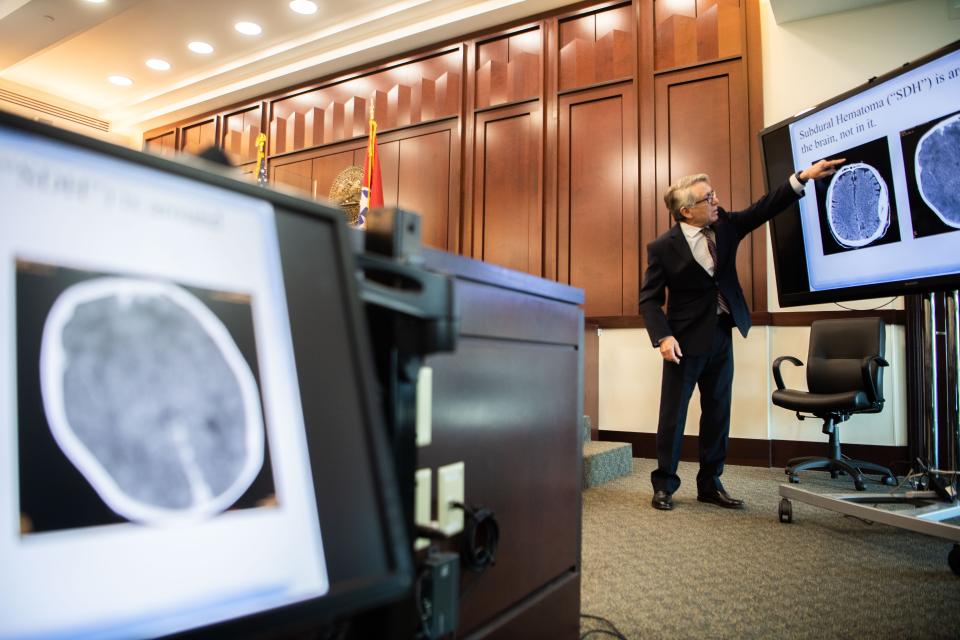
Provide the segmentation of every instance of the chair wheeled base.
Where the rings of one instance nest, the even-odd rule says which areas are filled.
[[[898,477],[887,467],[871,462],[845,458],[840,453],[838,428],[835,422],[834,416],[826,416],[823,430],[829,434],[830,457],[820,456],[807,456],[790,459],[787,463],[785,470],[790,482],[795,484],[801,482],[798,475],[800,471],[813,470],[826,470],[830,472],[831,478],[836,478],[842,474],[849,475],[853,480],[856,490],[861,491],[865,490],[865,474],[878,475],[882,476],[880,482],[889,486],[896,486]]]

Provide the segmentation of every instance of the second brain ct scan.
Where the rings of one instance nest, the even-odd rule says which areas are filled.
[[[957,177],[960,173],[960,113],[954,113],[899,132],[904,160],[906,191],[905,195],[910,205],[912,234],[916,238],[932,237],[960,230],[960,190],[957,186]]]
[[[960,189],[958,189],[957,178],[960,174],[960,114],[956,114],[932,125],[920,138],[917,144],[913,163],[915,182],[922,200],[943,223],[951,227],[960,229]]]

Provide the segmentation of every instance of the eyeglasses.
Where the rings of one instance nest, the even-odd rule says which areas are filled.
[[[711,190],[702,198],[693,202],[688,206],[693,207],[701,203],[711,201],[719,201],[718,197],[715,191]]]

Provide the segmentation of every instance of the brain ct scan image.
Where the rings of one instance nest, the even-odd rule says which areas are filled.
[[[906,194],[910,207],[910,222],[915,239],[949,233],[953,234],[960,233],[960,192],[957,188],[956,176],[960,174],[960,112],[953,112],[900,131],[900,142],[905,171]]]
[[[960,229],[960,189],[958,189],[957,178],[960,174],[960,113],[945,119],[931,127],[920,139],[917,145],[914,162],[915,177],[919,192],[925,203],[939,218],[943,223],[951,227]]]
[[[830,178],[813,181],[816,201],[817,220],[824,255],[829,255],[872,248],[901,241],[891,161],[891,150],[888,138],[884,136],[837,152],[830,157],[845,158],[844,162]]]
[[[860,162],[842,166],[833,177],[828,187],[826,197],[826,213],[830,231],[837,243],[846,248],[862,247],[876,240],[885,234],[890,225],[890,202],[887,185],[880,173],[871,165]]]
[[[258,388],[250,368],[222,321],[193,294],[174,284],[134,278],[100,277],[69,286],[56,298],[43,328],[40,355],[41,392],[47,421],[58,446],[111,509],[129,520],[155,525],[207,518],[229,508],[248,488],[264,464],[264,428]]]

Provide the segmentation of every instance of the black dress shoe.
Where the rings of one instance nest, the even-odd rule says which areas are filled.
[[[733,498],[727,494],[725,490],[719,490],[714,493],[700,494],[696,497],[698,501],[714,504],[725,508],[734,509],[738,509],[743,508],[744,504],[743,500]]]
[[[652,501],[652,506],[659,510],[672,510],[673,508],[672,495],[665,491],[657,490],[654,494]]]

